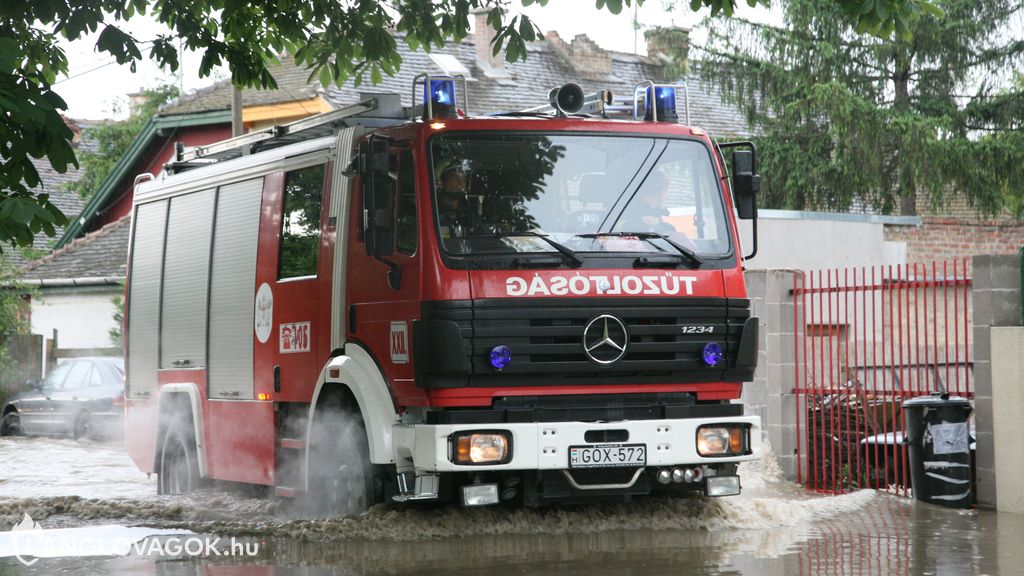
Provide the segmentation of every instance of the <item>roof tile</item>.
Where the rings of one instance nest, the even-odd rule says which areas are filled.
[[[558,52],[547,39],[528,44],[528,60],[505,64],[506,77],[490,77],[477,62],[473,34],[462,41],[433,49],[433,53],[452,55],[471,71],[474,80],[466,82],[469,95],[468,110],[475,114],[511,111],[547,104],[547,94],[551,88],[572,81],[579,83],[588,94],[603,89],[611,90],[618,100],[630,97],[637,83],[644,80],[665,81],[662,63],[655,58],[611,51],[612,72],[603,79],[581,78],[565,55]],[[324,91],[319,83],[307,84],[308,72],[297,65],[291,56],[283,56],[269,68],[278,84],[278,90],[242,90],[243,104],[248,106],[291,102],[315,97],[322,93],[335,108],[357,102],[361,93],[399,93],[405,106],[411,104],[413,78],[420,73],[444,73],[427,52],[411,50],[401,39],[397,45],[403,63],[394,78],[385,76],[380,84],[355,87],[351,81]],[[718,89],[691,76],[688,80],[692,123],[714,134],[729,135],[748,135],[750,131],[742,113],[732,106],[724,104]],[[161,109],[161,116],[230,109],[231,87],[230,82],[222,81],[179,100]]]
[[[69,279],[78,278],[125,277],[131,217],[126,216],[76,240],[39,260],[29,263],[21,277],[26,280],[41,279]]]

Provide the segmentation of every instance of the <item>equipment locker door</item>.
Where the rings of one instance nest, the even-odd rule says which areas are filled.
[[[271,390],[276,401],[309,401],[321,369],[330,351],[330,284],[333,246],[327,225],[331,171],[330,163],[322,161],[267,176],[264,191],[264,211],[261,219],[257,274],[255,364],[257,390]]]

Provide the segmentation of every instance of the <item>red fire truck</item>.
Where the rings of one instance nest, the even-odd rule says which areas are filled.
[[[188,492],[208,479],[262,485],[285,497],[302,495],[328,513],[357,512],[376,502],[455,501],[467,506],[512,502],[534,505],[567,500],[622,499],[663,490],[732,496],[741,490],[736,464],[760,456],[760,419],[744,415],[738,400],[756,365],[758,330],[745,289],[737,219],[756,219],[757,163],[751,143],[720,144],[678,117],[676,103],[686,100],[685,87],[640,83],[632,97],[615,104],[607,91],[586,95],[575,83],[552,89],[549,107],[484,116],[468,115],[459,78],[419,75],[411,85],[416,105],[404,108],[398,95],[376,94],[346,108],[177,154],[158,177],[140,178],[135,193],[126,314],[126,418],[128,450],[141,470],[158,474],[160,493]]]

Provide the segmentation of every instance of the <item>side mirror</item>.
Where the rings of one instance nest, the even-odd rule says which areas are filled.
[[[398,290],[401,280],[401,272],[398,264],[385,258],[395,252],[395,216],[396,182],[390,171],[389,141],[384,138],[371,136],[360,163],[362,168],[363,231],[367,254],[388,266],[388,280],[391,287]]]
[[[756,198],[760,188],[760,177],[756,172],[755,159],[753,150],[733,150],[732,163],[733,194],[739,219],[754,219],[757,215],[757,207]]]
[[[27,388],[41,390],[42,388],[42,380],[34,378],[30,378],[25,381],[25,387]]]

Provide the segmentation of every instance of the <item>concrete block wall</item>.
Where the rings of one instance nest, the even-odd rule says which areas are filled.
[[[974,346],[972,353],[974,363],[975,419],[977,444],[976,457],[977,487],[977,499],[980,506],[993,507],[997,505],[995,434],[993,411],[993,389],[992,340],[993,334],[1000,334],[992,327],[1020,326],[1021,322],[1021,293],[1020,260],[1019,255],[995,255],[991,256],[974,256],[973,261],[973,326]],[[1003,381],[1011,381],[1004,377]]]
[[[770,442],[785,476],[795,480],[797,475],[797,421],[795,389],[794,327],[793,322],[794,300],[791,294],[794,270],[747,270],[746,275],[747,288],[752,304],[752,314],[759,318],[759,359],[754,381],[745,385],[743,399],[747,413],[761,417],[765,435]]]

